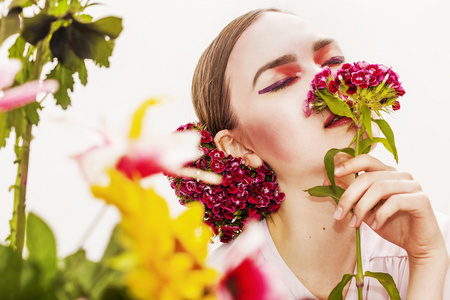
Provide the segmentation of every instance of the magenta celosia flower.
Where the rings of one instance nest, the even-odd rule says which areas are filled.
[[[43,92],[48,93],[56,91],[60,84],[55,80],[51,79],[41,82],[37,80],[25,83],[19,86],[8,89],[6,89],[14,83],[14,78],[22,66],[21,62],[19,60],[11,59],[7,64],[0,66],[0,113],[6,112],[29,104],[35,101],[37,94]]]

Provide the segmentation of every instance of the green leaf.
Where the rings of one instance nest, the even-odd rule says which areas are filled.
[[[388,293],[391,300],[401,300],[398,290],[392,277],[392,276],[386,273],[374,272],[366,271],[364,276],[371,277],[377,279],[380,283],[385,288]]]
[[[355,277],[355,275],[353,274],[345,274],[342,279],[340,283],[333,289],[328,297],[328,300],[343,300],[343,296],[342,293],[344,288],[348,282],[350,282],[353,277]]]
[[[93,31],[98,33],[102,35],[106,35],[112,39],[116,39],[120,34],[123,29],[122,23],[122,19],[117,17],[107,17],[103,18],[91,23],[86,23],[78,17],[74,19],[78,21],[73,23],[73,25],[83,32],[86,31]]]
[[[64,268],[64,273],[67,281],[75,283],[80,286],[83,291],[87,291],[91,290],[94,283],[94,278],[97,271],[97,264],[91,261],[86,258],[86,254],[84,249],[79,249],[77,252],[65,258],[63,262]]]
[[[332,197],[336,204],[338,204],[340,199],[340,198],[345,191],[345,190],[337,186],[317,186],[306,190],[304,191],[308,192],[311,196],[320,197]]]
[[[129,299],[121,297],[126,295],[126,287],[124,279],[124,274],[120,271],[113,269],[109,266],[110,260],[113,256],[109,257],[104,256],[100,262],[96,263],[88,260],[82,248],[75,253],[65,258],[62,265],[62,275],[54,284],[66,291],[70,299],[76,299],[82,296],[89,299]],[[117,249],[113,250],[116,246],[111,247],[111,241],[108,247],[111,250],[106,250],[109,254],[114,255],[118,254]],[[118,298],[105,298],[105,293],[108,295],[122,295]],[[114,232],[110,238],[114,240]]]
[[[54,95],[57,104],[62,106],[63,109],[65,109],[72,103],[69,96],[68,91],[73,91],[74,82],[73,78],[74,70],[67,67],[61,64],[57,64],[57,66],[47,75],[47,79],[51,78],[55,79],[59,81],[60,86],[58,90]]]
[[[26,43],[22,36],[18,36],[14,44],[10,47],[9,52],[9,58],[16,58],[22,61],[22,69],[18,73],[15,78],[15,85],[22,84],[30,80],[32,72],[34,66],[34,62],[29,60],[29,56],[34,52],[35,47],[30,45]]]
[[[0,148],[5,147],[6,145],[6,139],[10,136],[11,128],[8,123],[8,114],[6,113],[0,113]]]
[[[7,112],[8,120],[8,125],[6,125],[10,128],[14,128],[16,134],[16,138],[25,136],[24,135],[26,125],[26,121],[24,108],[20,108]]]
[[[350,118],[354,120],[355,116],[348,105],[344,102],[338,98],[334,96],[319,91],[318,93],[320,96],[326,103],[329,109],[335,114],[341,116],[345,116]]]
[[[74,22],[71,26],[68,27],[68,35],[71,42],[71,46],[73,50],[79,58],[86,59],[91,59],[95,61],[102,61],[106,60],[110,57],[112,53],[112,49],[109,43],[105,40],[105,36],[95,31],[89,29],[83,26],[77,26],[78,23]]]
[[[0,18],[0,45],[10,36],[14,34],[19,32],[20,28],[20,22],[19,15],[22,9],[18,8],[13,8],[8,12],[7,16]]]
[[[69,8],[69,4],[67,0],[60,0],[58,1],[52,1],[50,2],[54,4],[51,6],[50,6],[52,14],[56,15],[54,16],[59,16],[64,14],[68,12]],[[58,5],[55,5],[56,4]]]
[[[18,300],[25,299],[48,300],[62,300],[60,299],[56,299],[52,287],[44,285],[42,281],[45,276],[34,263],[23,260],[17,251],[11,247],[0,246],[0,275],[0,299],[14,299]]]
[[[379,127],[383,134],[386,138],[390,146],[391,150],[388,149],[393,155],[397,163],[398,163],[398,157],[397,148],[396,150],[394,135],[392,130],[388,123],[385,120],[381,119],[373,119],[373,120]]]
[[[370,108],[366,105],[364,105],[361,107],[361,111],[362,123],[366,130],[368,134],[370,139],[374,138],[373,137],[372,132],[371,120],[372,121]]]
[[[52,22],[56,21],[56,17],[54,16],[43,13],[40,13],[30,18],[24,18],[23,23],[23,27],[21,35],[29,44],[35,45],[41,40],[45,38],[49,33],[51,26]]]
[[[355,153],[354,149],[350,148],[343,148],[341,149],[333,148],[329,150],[328,151],[324,158],[324,162],[326,171],[328,178],[330,181],[332,186],[335,186],[335,180],[334,173],[335,169],[334,158],[336,154],[340,152],[344,152],[354,157]]]
[[[68,27],[60,27],[54,32],[50,41],[50,49],[53,56],[57,58],[60,63],[65,66],[74,70],[80,69],[80,66],[83,62],[75,53],[72,48],[70,42],[69,31]]]
[[[86,86],[88,78],[87,70],[84,61],[80,64],[78,71],[77,71],[80,81],[83,86]]]
[[[26,43],[23,37],[19,36],[16,40],[14,44],[10,47],[9,52],[9,57],[12,58],[23,58],[25,50]]]
[[[27,218],[26,235],[26,243],[29,254],[28,261],[36,263],[43,273],[43,282],[49,284],[51,280],[57,271],[57,252],[55,239],[53,233],[47,224],[33,213],[29,213]]]
[[[120,242],[119,241],[119,235],[121,234],[120,229],[120,225],[116,225],[112,231],[110,239],[102,257],[101,262],[108,264],[110,259],[115,257],[122,253],[123,253],[124,249]]]
[[[0,274],[3,274],[0,277],[0,299],[15,299],[20,288],[20,272],[22,263],[22,259],[17,251],[11,247],[4,246],[0,245]]]
[[[34,4],[32,1],[28,0],[13,0],[10,5],[10,7],[18,7],[23,8],[31,6]]]
[[[360,142],[360,145],[361,153],[369,152],[370,150],[370,146],[375,143],[376,143],[373,139],[367,138]]]
[[[371,148],[370,146],[377,143],[382,143],[385,147],[386,149],[392,153],[393,153],[393,151],[387,139],[383,138],[373,138],[372,140],[369,138],[367,138],[362,141],[361,142],[360,146],[362,153],[369,153]]]
[[[107,287],[102,291],[100,299],[103,300],[126,300],[131,299],[129,295],[130,294],[126,288],[124,286],[120,287],[109,287],[111,286]]]
[[[38,110],[42,110],[42,106],[37,102],[33,102],[33,103],[26,105],[24,108],[26,116],[29,122],[34,125],[38,125],[39,121],[39,117]]]

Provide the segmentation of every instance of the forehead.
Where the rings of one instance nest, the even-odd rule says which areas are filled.
[[[274,12],[267,12],[260,17],[244,31],[236,43],[230,55],[226,72],[227,79],[233,83],[235,75],[253,74],[264,64],[279,57],[290,53],[295,54],[300,58],[305,58],[313,55],[312,45],[314,41],[322,37],[315,29],[312,25],[305,20],[297,16],[284,13]]]

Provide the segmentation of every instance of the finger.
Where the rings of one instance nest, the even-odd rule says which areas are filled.
[[[334,156],[334,160],[335,166],[336,166],[349,160],[353,158],[354,157],[344,152],[339,152]]]
[[[368,172],[375,171],[395,171],[396,169],[390,166],[385,165],[385,164],[369,155],[363,154],[351,159],[347,160],[340,164],[335,167],[335,177],[342,177],[351,174],[358,173],[364,171]]]
[[[411,215],[415,217],[420,217],[424,212],[424,210],[432,210],[431,205],[429,201],[427,196],[422,192],[411,194],[397,194],[390,197],[388,201],[383,205],[378,208],[374,215],[375,215],[374,219],[370,225],[374,230],[378,230],[383,227],[387,220],[394,215],[399,212],[407,212]]]
[[[410,174],[406,172],[379,171],[375,172],[364,173],[358,176],[355,180],[346,190],[342,196],[339,203],[339,207],[341,207],[342,213],[341,219],[345,218],[347,214],[360,199],[375,182],[380,182],[375,185],[375,189],[382,191],[384,188],[388,190],[389,186],[383,187],[381,182],[385,182],[384,184],[395,186],[397,184],[393,181],[411,181],[412,178]],[[412,191],[416,191],[417,185],[420,189],[420,184],[419,186],[416,182],[415,185],[411,187]],[[397,193],[402,192],[402,189],[399,189]],[[409,192],[408,190],[403,192]],[[388,195],[386,191],[385,195]]]
[[[368,214],[375,206],[380,205],[386,205],[387,201],[384,203],[381,202],[382,199],[389,199],[392,195],[416,193],[421,191],[421,186],[417,182],[409,180],[387,180],[383,181],[378,181],[373,184],[370,187],[357,203],[353,209],[353,214],[351,222],[351,226],[356,228],[359,227]]]
[[[348,188],[349,185],[346,183],[340,180],[335,179],[335,182],[336,186],[343,188],[344,190]],[[332,184],[331,183],[328,178],[326,179],[325,180],[322,185],[324,186],[328,186]]]

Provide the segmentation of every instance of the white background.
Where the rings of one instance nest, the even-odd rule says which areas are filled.
[[[272,6],[293,12],[313,22],[326,34],[337,39],[348,61],[364,60],[390,66],[399,73],[407,93],[401,101],[402,109],[392,117],[387,118],[394,130],[400,159],[398,168],[411,172],[429,196],[435,209],[450,216],[450,162],[448,155],[450,148],[450,136],[448,120],[450,105],[450,42],[448,33],[450,29],[450,2],[446,0],[412,1],[308,0],[277,1],[207,0],[202,1],[186,0],[149,0],[105,1],[105,6],[94,6],[87,11],[97,17],[111,15],[123,17],[124,29],[117,41],[109,69],[99,69],[90,64],[88,87],[77,85],[72,97],[72,105],[66,112],[54,107],[53,99],[45,100],[40,125],[34,132],[35,138],[31,145],[30,170],[28,184],[27,210],[37,213],[52,227],[57,238],[58,252],[61,257],[71,253],[81,246],[86,248],[91,259],[98,259],[101,255],[112,227],[118,220],[117,212],[110,207],[94,226],[90,226],[106,205],[91,196],[87,185],[71,156],[91,146],[98,140],[82,131],[78,123],[63,123],[56,121],[59,117],[104,126],[118,135],[127,133],[131,113],[142,102],[152,96],[170,95],[174,98],[169,106],[153,112],[147,125],[151,132],[171,131],[180,125],[196,120],[190,100],[190,85],[193,72],[200,55],[222,28],[234,18],[252,9]],[[0,149],[0,241],[9,235],[9,220],[12,214],[13,193],[7,190],[14,183],[16,171],[13,152],[13,140],[10,139],[6,149]],[[175,214],[181,209],[165,179],[158,176],[152,180],[158,190],[166,196]],[[374,152],[375,156],[390,164],[396,163],[379,146]],[[1,55],[5,57],[5,49],[1,49]]]

